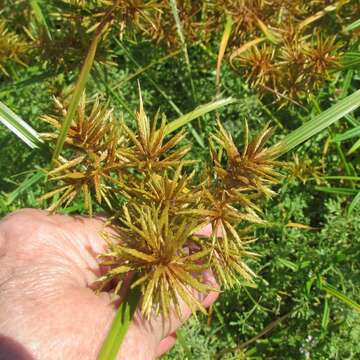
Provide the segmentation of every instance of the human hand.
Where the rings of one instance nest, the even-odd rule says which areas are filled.
[[[98,235],[104,228],[104,222],[100,219],[79,216],[51,215],[44,211],[27,209],[9,215],[0,222],[0,360],[70,359],[96,359],[98,353],[113,320],[116,310],[108,293],[95,294],[91,287],[102,272],[95,257],[104,250],[104,240]],[[190,315],[190,309],[182,303],[182,320],[178,319],[175,315],[164,321],[160,316],[145,321],[137,311],[127,333],[117,359],[149,360],[160,356],[171,348],[176,340],[175,331]],[[207,295],[196,294],[206,308],[216,300],[218,293],[212,292]],[[213,277],[208,273],[204,276],[209,284],[216,285]],[[210,235],[206,229],[202,235]]]

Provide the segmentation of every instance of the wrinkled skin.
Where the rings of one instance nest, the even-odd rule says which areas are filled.
[[[101,271],[96,256],[104,250],[104,241],[98,234],[105,229],[102,219],[56,215],[50,215],[43,211],[27,209],[9,215],[0,221],[0,360],[67,359],[95,359],[109,329],[116,309],[108,293],[95,294],[91,288]],[[175,331],[190,315],[189,309],[182,303],[182,319],[173,316],[165,320],[159,317],[155,317],[147,321],[137,312],[123,343],[118,359],[146,360],[154,359],[170,349],[176,341]],[[214,292],[207,294],[196,294],[206,307],[210,306],[218,295]],[[206,274],[206,281],[216,287],[213,276]]]

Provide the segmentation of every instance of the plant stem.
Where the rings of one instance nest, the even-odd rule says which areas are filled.
[[[141,294],[139,288],[130,289],[118,309],[115,316],[110,329],[99,353],[97,360],[116,360],[117,354],[124,339],[136,309],[140,299]]]
[[[242,350],[251,344],[257,341],[257,340],[265,335],[275,328],[278,325],[290,316],[294,310],[293,310],[276,319],[266,326],[265,328],[252,338],[242,343],[235,347],[231,348],[227,348],[223,350],[216,355],[214,359],[215,360],[221,359],[225,354],[240,351]]]
[[[66,137],[72,121],[75,115],[80,99],[82,95],[94,61],[97,48],[100,41],[103,33],[109,24],[113,16],[113,12],[118,5],[120,0],[117,0],[113,6],[110,9],[104,16],[102,21],[96,30],[80,72],[69,107],[60,131],[55,148],[52,159],[52,163],[54,164],[59,156],[61,152],[66,139]]]
[[[177,6],[176,0],[170,0],[170,5],[171,9],[176,25],[177,31],[182,47],[184,54],[185,62],[190,83],[192,96],[195,105],[197,102],[197,100],[195,88],[192,77],[192,72],[191,67],[186,41],[182,30],[182,26]]]

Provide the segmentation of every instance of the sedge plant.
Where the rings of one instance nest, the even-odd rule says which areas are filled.
[[[11,62],[23,65],[25,65],[25,61],[24,63],[26,53],[30,47],[29,44],[16,33],[10,30],[4,20],[0,19],[0,75],[10,76],[8,67]]]
[[[246,121],[244,125],[244,141],[241,150],[234,142],[231,135],[218,120],[217,129],[210,137],[210,161],[202,166],[199,173],[189,172],[189,166],[197,160],[189,158],[190,144],[184,144],[186,133],[182,130],[170,134],[171,125],[163,114],[157,113],[151,121],[147,115],[140,95],[140,106],[136,114],[136,128],[132,128],[97,100],[92,104],[87,104],[84,94],[80,102],[68,131],[63,150],[51,170],[47,174],[51,188],[41,199],[49,202],[49,209],[53,211],[68,206],[75,200],[82,201],[89,214],[93,214],[93,208],[101,208],[107,211],[112,232],[102,234],[108,250],[99,255],[99,260],[106,270],[97,280],[98,290],[118,293],[127,281],[132,278],[129,293],[118,314],[98,359],[115,358],[133,312],[137,305],[145,318],[155,315],[168,316],[173,310],[181,318],[179,302],[184,301],[193,312],[205,310],[194,295],[194,291],[205,292],[216,289],[205,283],[202,275],[204,270],[211,270],[220,286],[224,288],[231,288],[245,281],[250,283],[255,275],[249,266],[248,259],[258,256],[250,249],[253,225],[265,223],[261,216],[262,200],[274,196],[273,186],[281,179],[280,169],[288,166],[277,158],[359,105],[358,91],[271,147],[266,144],[274,131],[267,126],[254,137],[250,137]],[[67,116],[64,106],[57,102],[60,114],[42,117],[52,127],[52,131],[42,134],[42,139],[48,141],[51,148],[56,142],[61,124],[61,117]],[[211,237],[207,238],[197,235],[199,230],[210,224],[212,229]]]
[[[90,216],[96,207],[105,209],[109,215],[109,225],[115,230],[111,235],[103,233],[107,246],[107,251],[98,257],[107,270],[98,280],[98,287],[118,294],[124,282],[132,273],[136,274],[130,288],[140,289],[139,305],[143,316],[148,318],[152,315],[168,316],[173,308],[181,316],[179,302],[184,301],[193,312],[197,310],[206,311],[194,295],[194,291],[205,292],[215,289],[203,282],[203,270],[210,269],[214,274],[218,283],[226,288],[233,287],[244,279],[251,282],[254,274],[247,264],[247,258],[256,256],[249,248],[251,237],[251,225],[261,223],[261,200],[274,194],[270,187],[278,182],[280,175],[275,169],[284,165],[275,159],[280,152],[280,145],[266,146],[272,131],[268,126],[251,140],[246,130],[243,150],[238,149],[228,131],[218,122],[218,129],[211,137],[211,161],[203,167],[201,173],[196,174],[187,168],[197,160],[189,158],[190,144],[184,144],[186,133],[183,129],[168,135],[169,125],[164,114],[157,113],[151,122],[147,115],[140,96],[140,106],[136,116],[136,130],[131,128],[97,100],[92,104],[87,104],[84,94],[66,136],[63,150],[51,170],[47,172],[50,188],[40,199],[49,203],[50,212],[69,206],[75,200],[82,201]],[[61,118],[66,117],[66,109],[57,101],[58,115],[43,116],[43,120],[52,126],[51,131],[41,134],[42,139],[48,142],[50,147],[55,146],[61,125]],[[207,238],[196,235],[200,229],[211,224],[213,233]]]
[[[109,215],[109,224],[114,230],[112,234],[103,233],[108,249],[98,256],[106,271],[98,280],[99,289],[118,293],[127,279],[135,273],[130,292],[138,290],[133,303],[138,303],[143,316],[147,318],[154,315],[168,316],[172,309],[181,317],[179,302],[184,301],[192,311],[205,310],[194,295],[194,291],[205,292],[215,289],[204,283],[203,270],[211,269],[220,285],[227,288],[237,285],[244,279],[249,282],[255,275],[248,265],[247,259],[256,256],[250,249],[252,225],[264,223],[261,217],[261,201],[274,195],[271,187],[279,182],[281,176],[278,169],[285,166],[277,158],[351,110],[350,106],[358,105],[359,97],[358,92],[350,99],[345,99],[331,115],[324,113],[318,124],[312,122],[275,145],[269,147],[267,143],[273,132],[267,125],[257,136],[250,137],[246,122],[244,126],[244,141],[242,150],[235,144],[230,134],[218,120],[216,131],[210,137],[210,162],[204,165],[198,174],[191,173],[187,168],[197,160],[190,158],[190,145],[185,143],[186,133],[182,129],[174,134],[174,124],[168,124],[165,116],[157,113],[152,121],[147,117],[140,94],[140,106],[136,116],[136,130],[130,127],[110,109],[96,101],[89,107],[84,94],[77,107],[75,100],[69,108],[57,102],[60,114],[42,117],[44,121],[52,125],[52,131],[42,134],[42,139],[48,141],[50,147],[54,147],[53,168],[46,173],[52,188],[40,198],[48,203],[51,211],[70,206],[75,201],[81,201],[91,217],[95,209],[103,208]],[[322,74],[326,65],[321,57],[325,54],[329,64],[336,64],[336,59],[329,54],[335,46],[333,40],[323,40],[319,37],[316,44],[318,52],[304,51],[312,60],[312,68]],[[275,65],[272,71],[262,70],[253,76],[254,81],[276,84],[277,69]],[[121,336],[112,343],[106,341],[99,358],[114,358],[120,343]],[[210,224],[213,232],[209,238],[197,236],[198,230]],[[270,64],[275,54],[271,46],[264,45],[264,52]],[[108,16],[106,23],[114,20],[116,16]],[[107,356],[107,347],[110,347],[111,357]],[[261,20],[255,22],[262,28]],[[99,26],[94,26],[101,36]],[[116,321],[109,335],[117,325]],[[93,61],[97,42],[94,46]],[[117,9],[115,3],[112,14]]]
[[[232,25],[229,35],[229,42],[223,59],[230,63],[232,69],[263,96],[271,96],[282,106],[301,103],[320,90],[326,82],[334,78],[334,74],[342,69],[345,49],[356,48],[357,41],[356,32],[345,31],[356,18],[358,11],[358,2],[354,0],[337,1],[301,0],[287,1],[241,0],[231,1],[227,0],[185,1],[132,0],[128,1],[96,0],[87,1],[77,0],[64,0],[34,5],[34,1],[24,4],[28,13],[34,13],[35,21],[29,21],[24,27],[32,41],[32,54],[51,70],[57,72],[61,69],[68,71],[72,71],[83,58],[94,32],[99,28],[106,13],[111,9],[111,14],[95,59],[98,63],[115,64],[117,55],[113,50],[113,41],[126,40],[134,44],[152,41],[164,48],[185,48],[196,43],[211,53],[227,19],[231,19]],[[12,54],[21,52],[15,43],[11,47]],[[12,59],[18,62],[21,56],[17,56]],[[48,15],[45,22],[43,13]],[[186,55],[187,68],[189,62]],[[12,22],[12,27],[18,26]]]
[[[135,273],[129,293],[119,310],[99,358],[110,359],[115,357],[133,312],[137,305],[145,318],[158,314],[166,317],[173,310],[181,317],[179,302],[184,301],[192,311],[206,311],[193,295],[194,291],[205,292],[215,289],[203,282],[202,270],[212,270],[221,288],[231,288],[244,281],[251,282],[255,275],[249,265],[249,259],[257,256],[251,249],[253,227],[264,222],[261,209],[263,200],[275,195],[273,187],[281,178],[281,169],[288,165],[277,160],[280,156],[350,112],[360,105],[359,91],[287,136],[278,144],[272,146],[266,145],[273,131],[267,125],[256,136],[250,136],[248,126],[244,121],[244,140],[241,148],[236,144],[231,135],[219,121],[209,140],[209,161],[196,173],[190,170],[197,159],[192,159],[185,131],[178,128],[193,119],[185,115],[176,122],[169,123],[164,115],[159,113],[150,120],[146,113],[140,95],[140,107],[135,116],[137,125],[133,128],[98,100],[90,104],[84,95],[68,107],[56,100],[57,114],[42,117],[52,128],[40,137],[55,149],[52,169],[46,171],[49,189],[41,198],[52,212],[80,201],[90,216],[101,209],[107,212],[113,233],[102,233],[108,249],[98,257],[106,270],[97,280],[98,290],[118,293],[126,281]],[[324,1],[302,2],[275,2],[274,10],[281,8],[285,17],[296,16],[296,32],[291,24],[283,31],[274,20],[280,18],[269,7],[267,1],[222,1],[227,7],[227,14],[234,25],[229,48],[233,52],[234,68],[242,74],[251,86],[270,90],[282,99],[290,99],[302,97],[319,88],[338,66],[340,46],[334,37],[321,37],[317,31],[304,34],[305,25],[313,20],[307,14],[320,12],[326,5]],[[140,20],[139,33],[146,31],[156,40],[171,43],[178,41],[173,16],[166,7],[168,2],[158,11],[156,1],[149,2],[154,8],[137,8],[133,11],[125,5],[107,19],[106,24],[118,25],[121,37],[125,34],[122,29],[129,29],[134,18]],[[101,26],[99,20],[104,14],[105,5],[113,5],[112,1],[69,1],[56,2],[67,3],[69,13],[52,13],[54,24],[74,23],[73,10],[77,7],[82,15],[80,32],[88,40]],[[209,2],[200,8],[194,1],[178,2],[180,22],[186,39],[196,39],[197,35],[210,32],[198,31],[198,23],[208,29],[216,29],[221,20],[215,21],[218,9]],[[0,121],[35,147],[34,136],[9,109],[0,104]],[[292,169],[295,176],[304,182],[317,175],[318,169],[295,157]],[[76,94],[81,94],[93,60],[100,60],[99,53],[95,56],[97,43],[93,44],[86,63],[87,69],[80,77]],[[198,230],[210,224],[213,232],[209,238],[197,236]],[[79,56],[59,57],[61,66],[66,65],[68,58],[80,60],[85,48],[80,46]],[[56,50],[57,46],[46,34],[39,34],[44,45],[48,41]],[[75,34],[70,26],[64,44]],[[175,31],[163,31],[162,21]],[[257,46],[237,47],[249,41]],[[98,31],[107,40],[108,32]],[[206,22],[193,21],[205,16]],[[52,33],[53,41],[59,35]],[[309,82],[315,88],[307,88]]]

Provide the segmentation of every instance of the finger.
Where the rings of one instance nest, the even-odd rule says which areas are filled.
[[[203,301],[202,303],[205,308],[209,308],[217,299],[219,297],[219,293],[217,292],[211,291],[206,297]]]
[[[195,235],[207,237],[210,237],[212,234],[212,226],[210,223],[208,224],[203,228],[195,233]]]
[[[162,340],[161,341],[157,349],[156,356],[156,357],[160,357],[161,356],[165,353],[171,350],[171,349],[175,344],[177,339],[176,334],[177,333],[172,333],[174,334],[170,334],[169,336]]]
[[[207,224],[205,227],[195,233],[195,235],[206,237],[209,237],[213,235],[213,229],[212,224]],[[222,235],[221,229],[217,228],[216,235],[216,236],[221,237]]]
[[[158,343],[165,338],[176,331],[192,314],[191,310],[187,304],[180,298],[177,300],[179,301],[181,316],[178,315],[173,308],[168,317],[160,316],[154,317],[148,321],[140,320],[139,323],[150,333],[152,332],[155,336]],[[192,294],[205,308],[211,306],[216,299],[218,295],[217,291],[212,291],[208,293],[201,293],[193,289],[188,289]],[[218,288],[218,286],[213,275],[211,271],[204,271],[204,283],[214,288]]]

